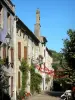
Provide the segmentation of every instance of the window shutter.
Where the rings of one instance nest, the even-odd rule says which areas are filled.
[[[3,59],[7,58],[6,57],[6,47],[3,47]]]
[[[18,72],[18,88],[20,88],[20,72]]]
[[[11,98],[13,95],[13,75],[11,78]]]
[[[14,51],[12,47],[11,49],[11,67],[13,67],[14,57]]]
[[[44,51],[44,58],[45,56],[45,49]]]
[[[2,20],[2,5],[0,3],[0,26],[1,28]]]
[[[4,12],[3,7],[0,3],[0,27],[3,28],[3,10]]]
[[[18,42],[18,59],[21,59],[21,42]]]
[[[0,12],[0,26],[1,24],[1,10]]]
[[[27,60],[27,47],[24,47],[24,59]]]

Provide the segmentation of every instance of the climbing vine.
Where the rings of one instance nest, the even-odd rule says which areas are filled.
[[[46,82],[48,85],[49,80],[50,82],[50,78],[47,74],[46,77]]]
[[[27,83],[28,74],[29,66],[25,60],[23,59],[22,58],[20,69],[22,73],[22,85],[20,93],[20,94],[23,98],[25,95],[25,90]]]
[[[41,89],[40,90],[40,85],[42,81],[42,79],[41,75],[35,72],[35,69],[33,65],[32,65],[30,70],[31,74],[31,85],[30,86],[32,94],[35,92],[39,93]]]

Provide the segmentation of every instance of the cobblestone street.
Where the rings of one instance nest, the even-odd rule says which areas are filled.
[[[30,97],[28,100],[59,100],[61,99],[57,96],[53,96],[46,94],[38,94],[38,95]]]

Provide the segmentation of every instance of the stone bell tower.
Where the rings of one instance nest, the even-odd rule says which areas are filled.
[[[36,11],[36,23],[34,27],[34,33],[37,38],[40,38],[40,12],[38,8]]]

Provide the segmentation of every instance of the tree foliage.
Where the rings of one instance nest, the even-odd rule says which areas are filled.
[[[46,83],[47,85],[50,80],[50,78],[47,74],[46,77]]]
[[[4,100],[5,97],[6,99],[10,100],[10,97],[8,93],[9,86],[8,81],[9,78],[4,70],[5,65],[4,67],[4,62],[1,58],[0,60],[0,100]]]
[[[0,59],[0,90],[5,91],[7,91],[9,87],[8,82],[8,78],[10,77],[7,77],[6,73],[3,68],[4,64],[3,60]]]
[[[53,50],[49,50],[52,52],[53,63],[52,66],[54,70],[58,70],[58,68],[63,67],[61,63],[62,63],[62,56],[63,56],[61,52],[59,52],[59,53]]]
[[[68,39],[65,39],[64,41],[64,45],[63,52],[68,65],[70,68],[75,69],[75,31],[74,31],[70,29],[69,30],[68,32],[67,30]]]
[[[22,90],[25,90],[27,82],[28,74],[29,69],[29,65],[27,63],[24,59],[22,59],[20,69],[22,73]]]
[[[52,54],[53,62],[56,62],[60,60],[61,55],[62,54],[53,50],[50,50]]]
[[[54,58],[52,66],[54,69],[54,80],[59,82],[59,83],[67,81],[68,76],[69,78],[69,73],[66,61],[62,52],[58,53],[59,52],[52,51],[53,53],[52,52],[53,56],[53,60]]]
[[[35,92],[39,93],[40,91],[40,85],[42,81],[42,79],[41,75],[35,72],[35,69],[33,65],[31,67],[30,73],[31,71],[31,86],[30,86],[32,94]]]
[[[66,64],[65,65],[67,66],[63,67],[66,69],[66,73],[68,76],[67,80],[65,80],[72,83],[75,82],[75,31],[71,30],[70,28],[67,32],[68,38],[66,39],[64,39],[64,48],[62,49],[64,57]]]
[[[23,59],[22,58],[20,69],[22,73],[22,85],[20,93],[19,91],[18,99],[22,99],[22,97],[25,97],[25,91],[26,93],[25,88],[26,90],[28,76],[29,66],[25,60]]]

